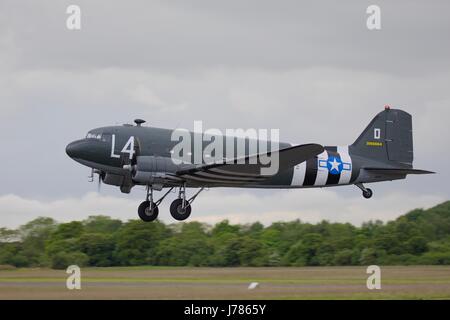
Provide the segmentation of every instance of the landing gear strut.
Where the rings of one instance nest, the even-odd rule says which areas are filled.
[[[153,199],[153,186],[147,186],[147,190],[146,201],[142,202],[139,207],[138,210],[138,214],[141,220],[148,222],[154,221],[158,216],[159,212],[158,206],[162,201],[173,189],[173,187],[168,190],[158,201],[154,202]]]
[[[363,184],[361,183],[356,184],[356,186],[362,190],[362,194],[364,198],[369,199],[373,196],[373,191],[369,188],[365,188]]]
[[[170,212],[173,218],[179,221],[182,221],[186,219],[190,216],[191,212],[191,205],[192,203],[195,199],[204,189],[205,188],[202,188],[193,196],[189,199],[187,201],[186,196],[186,190],[185,192],[186,187],[184,183],[182,186],[180,186],[179,194],[177,199],[173,201],[170,207]]]

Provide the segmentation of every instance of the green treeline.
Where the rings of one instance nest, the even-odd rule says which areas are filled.
[[[103,216],[93,216],[81,222],[57,223],[52,218],[38,218],[15,230],[0,228],[0,265],[9,265],[17,267],[41,267],[64,268],[72,264],[83,266],[125,266],[144,265],[167,266],[318,266],[341,265],[371,265],[450,264],[450,201],[427,210],[417,209],[386,224],[379,221],[364,223],[360,228],[350,224],[322,222],[316,224],[304,223],[300,221],[274,223],[266,228],[260,222],[249,225],[232,225],[226,220],[213,226],[196,222],[167,225],[160,222],[146,223],[136,220],[124,222]]]

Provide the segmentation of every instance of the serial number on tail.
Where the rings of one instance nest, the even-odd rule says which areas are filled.
[[[381,142],[367,141],[366,144],[368,146],[378,147],[382,147],[383,145],[383,143]]]

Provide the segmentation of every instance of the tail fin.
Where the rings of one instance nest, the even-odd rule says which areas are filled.
[[[404,111],[386,107],[384,111],[379,113],[371,122],[359,137],[350,147],[351,153],[355,154],[375,160],[382,161],[390,161],[412,167],[413,159],[412,116]]]

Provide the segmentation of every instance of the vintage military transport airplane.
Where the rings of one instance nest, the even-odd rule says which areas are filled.
[[[123,193],[129,193],[134,185],[146,185],[147,191],[146,199],[138,208],[139,217],[144,221],[154,221],[158,215],[158,206],[167,195],[175,188],[179,188],[178,197],[170,205],[170,212],[175,220],[186,220],[191,214],[192,203],[204,188],[215,187],[276,188],[306,188],[356,185],[367,199],[373,196],[372,190],[367,188],[362,184],[376,182],[403,179],[409,174],[428,174],[434,172],[413,169],[412,116],[405,112],[387,107],[377,115],[354,143],[348,146],[324,146],[317,144],[294,145],[280,142],[276,151],[252,154],[248,146],[249,139],[245,139],[244,155],[234,151],[235,158],[226,158],[221,161],[208,162],[202,157],[201,163],[194,163],[194,154],[189,152],[191,161],[180,163],[173,160],[173,149],[179,141],[173,141],[172,134],[173,130],[142,126],[145,120],[135,119],[136,125],[129,125],[104,127],[91,130],[84,139],[72,142],[66,147],[66,152],[72,159],[92,169],[91,178],[92,182],[94,174],[98,174],[100,183],[118,186]],[[261,170],[265,165],[261,162],[250,161],[266,155],[277,156],[279,169],[271,175],[261,174]],[[153,190],[161,191],[164,187],[170,189],[159,199],[154,201]],[[186,198],[186,187],[200,188],[190,199]],[[208,143],[202,142],[202,149],[206,148]],[[193,139],[197,133],[190,132]],[[233,138],[235,142],[243,138]]]

